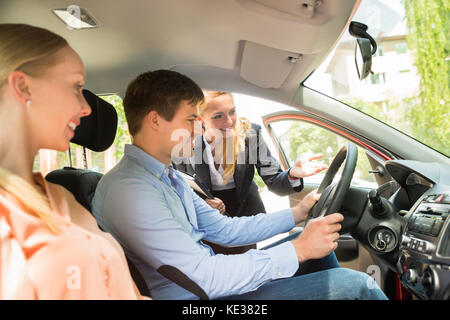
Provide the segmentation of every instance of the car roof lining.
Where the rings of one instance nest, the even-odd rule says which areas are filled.
[[[299,85],[324,59],[348,25],[361,0],[343,0],[323,1],[312,19],[304,19],[286,12],[286,8],[279,7],[293,2],[269,0],[199,0],[185,1],[173,0],[157,1],[135,0],[131,2],[100,0],[79,0],[76,4],[88,11],[98,23],[99,28],[82,30],[70,30],[52,13],[51,9],[69,7],[73,1],[42,0],[38,1],[14,0],[3,0],[0,21],[4,23],[26,23],[43,27],[62,35],[81,56],[87,69],[87,87],[94,92],[116,92],[122,97],[129,82],[138,74],[149,70],[170,69],[182,72],[194,79],[202,87],[210,87],[214,83],[214,89],[226,90],[265,97],[285,103],[291,101]],[[301,54],[302,58],[274,85],[269,75],[277,71],[277,64],[273,62],[266,65],[263,73],[258,66],[265,64],[260,60],[265,54],[254,54],[248,59],[243,59],[243,50],[247,41],[264,48]]]

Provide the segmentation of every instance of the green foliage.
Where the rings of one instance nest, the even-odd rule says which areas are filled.
[[[254,173],[254,178],[253,180],[260,189],[265,187],[266,185],[263,180],[259,175],[257,171],[256,167],[254,167],[255,172]]]
[[[56,152],[56,160],[57,168],[60,168],[71,165],[68,159],[67,152]]]
[[[122,99],[117,95],[109,95],[107,96],[100,96],[101,98],[110,103],[115,107],[118,117],[118,124],[116,136],[114,141],[115,151],[114,155],[117,161],[118,161],[123,157],[125,144],[131,144],[131,137],[129,133],[125,115],[123,105]]]
[[[411,111],[414,106],[413,99],[411,98],[407,98],[401,101],[384,101],[385,105],[384,109],[380,103],[367,102],[359,98],[352,97],[348,97],[341,100],[346,104],[371,116],[403,132],[413,136],[410,123],[412,120],[410,115]]]
[[[411,124],[413,135],[421,141],[445,154],[450,157],[450,113],[450,69],[449,65],[450,47],[450,24],[449,20],[450,10],[450,2],[446,0],[415,0],[413,1],[403,1],[409,33],[407,37],[408,44],[412,51],[417,69],[421,77],[420,92],[416,102],[416,107],[411,108],[410,113]]]
[[[284,135],[289,139],[289,154],[287,155],[291,166],[299,159],[308,154],[322,153],[322,157],[321,161],[328,165],[331,163],[338,151],[348,140],[339,136],[336,134],[321,127],[315,125],[297,121],[293,121],[291,126]],[[369,173],[371,166],[363,148],[358,147],[358,158],[356,170],[356,176],[361,179],[371,182],[374,182],[373,174]],[[368,104],[365,105],[368,107],[373,107]]]
[[[417,0],[413,1],[402,1],[405,8],[408,29],[407,42],[414,59],[414,64],[421,79],[418,95],[399,101],[385,101],[384,109],[380,104],[366,102],[360,99],[351,98],[343,99],[344,102],[414,137],[420,141],[450,157],[450,154],[450,75],[450,27],[449,16],[450,2],[443,0]]]
[[[292,166],[295,162],[295,161],[307,153],[322,153],[325,163],[329,164],[338,148],[338,140],[336,135],[326,132],[322,128],[295,121],[288,130],[286,134],[289,137],[290,151],[288,156]],[[329,152],[325,152],[328,148]]]

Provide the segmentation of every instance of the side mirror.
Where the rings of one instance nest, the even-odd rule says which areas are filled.
[[[362,80],[366,78],[370,73],[374,73],[371,71],[372,63],[372,50],[370,40],[363,38],[357,38],[355,46],[355,63],[359,79]]]

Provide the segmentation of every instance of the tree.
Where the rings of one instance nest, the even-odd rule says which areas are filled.
[[[413,133],[419,140],[449,156],[450,156],[450,86],[450,60],[450,24],[449,20],[450,10],[450,2],[446,0],[422,0],[406,1],[402,0],[405,9],[407,25],[409,30],[407,37],[408,44],[414,56],[414,63],[421,77],[420,92],[414,107],[410,111],[410,120]]]
[[[294,121],[284,135],[288,138],[289,152],[288,157],[291,165],[302,156],[309,153],[322,153],[322,160],[325,164],[329,165],[339,150],[348,140],[339,136],[336,134],[321,127],[311,124],[305,123],[298,121]],[[363,148],[358,147],[358,158],[356,171],[358,178],[368,181],[374,181],[373,174],[368,172],[371,170],[371,166]],[[373,107],[372,105],[361,101],[361,105]]]
[[[255,172],[254,173],[254,177],[253,181],[255,182],[259,189],[260,190],[266,186],[265,182],[263,180],[259,175],[257,171],[256,167],[254,167]]]
[[[286,133],[289,138],[289,142],[290,148],[288,156],[292,164],[306,153],[322,153],[324,162],[327,164],[332,160],[334,155],[337,151],[339,146],[336,134],[329,133],[321,128],[313,125],[309,125],[296,121],[294,121]],[[329,155],[324,151],[325,149],[332,150]]]
[[[122,99],[117,95],[109,95],[107,96],[101,96],[101,98],[110,103],[115,107],[118,117],[118,123],[116,136],[114,142],[115,150],[114,155],[117,161],[123,157],[125,144],[131,143],[131,137],[129,133],[125,115],[123,105]]]

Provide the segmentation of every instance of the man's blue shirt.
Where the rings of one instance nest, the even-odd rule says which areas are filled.
[[[255,243],[292,229],[295,225],[291,209],[247,217],[231,218],[220,214],[218,210],[212,208],[194,192],[172,166],[166,166],[135,145],[126,145],[124,156],[119,163],[102,178],[98,184],[92,204],[92,211],[102,229],[110,233],[119,241],[128,257],[137,267],[145,279],[154,299],[198,299],[198,297],[169,280],[157,271],[164,266],[170,266],[179,270],[200,287],[210,299],[252,291],[268,281],[292,276],[299,267],[294,247],[289,241],[267,250],[250,250],[243,254],[235,255],[214,254],[210,247],[204,244],[201,239],[227,246],[240,246]]]

